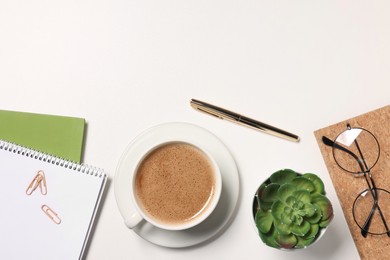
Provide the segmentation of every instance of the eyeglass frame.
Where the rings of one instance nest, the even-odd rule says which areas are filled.
[[[387,234],[390,238],[390,230],[384,217],[379,205],[378,196],[378,190],[384,191],[390,194],[390,192],[386,190],[381,188],[377,188],[371,173],[371,169],[375,166],[379,159],[380,155],[380,146],[378,141],[375,135],[371,132],[364,128],[360,127],[351,127],[349,123],[347,123],[347,129],[340,133],[336,136],[335,141],[333,141],[325,136],[322,137],[322,140],[325,145],[332,147],[332,151],[333,157],[337,165],[342,169],[360,177],[362,173],[365,178],[368,188],[359,193],[354,202],[352,210],[354,220],[361,230],[361,235],[366,238],[368,234],[376,235],[380,235]],[[360,158],[355,154],[353,152],[342,146],[337,144],[336,141],[340,135],[347,131],[353,129],[360,129],[369,133],[374,139],[378,147],[378,156],[376,160],[369,169],[367,165],[358,143],[356,139],[353,141],[357,147],[357,149],[360,155]],[[364,193],[370,191],[371,195],[373,196],[374,202],[369,214],[362,228],[356,219],[354,212],[355,205],[359,197]],[[335,156],[334,149],[338,149],[347,153],[351,155],[357,162],[362,171],[358,173],[350,171],[346,169],[337,161]],[[369,232],[369,228],[376,209],[377,209],[381,217],[383,223],[387,231],[383,233],[378,234]]]

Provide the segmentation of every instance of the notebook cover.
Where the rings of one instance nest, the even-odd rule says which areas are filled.
[[[361,127],[366,129],[373,133],[377,138],[381,149],[380,157],[377,163],[371,170],[374,179],[378,188],[382,188],[390,190],[390,180],[389,176],[390,166],[390,105],[350,119],[338,123],[315,131],[314,134],[331,178],[347,223],[361,259],[390,259],[390,238],[385,235],[376,236],[368,235],[366,239],[361,235],[360,230],[353,219],[352,208],[355,199],[360,192],[368,187],[363,177],[355,177],[350,173],[343,171],[336,163],[332,155],[332,149],[328,146],[324,145],[322,141],[322,136],[326,136],[332,140],[334,140],[338,134],[345,130],[347,122],[354,127]]]
[[[81,161],[83,146],[85,120],[81,118],[62,116],[10,111],[0,110],[0,138],[9,142],[15,143],[69,160],[79,163]]]

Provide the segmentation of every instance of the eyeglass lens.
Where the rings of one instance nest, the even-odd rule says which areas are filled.
[[[373,210],[373,214],[371,220],[367,233],[377,235],[384,234],[388,232],[384,222],[381,217],[378,208],[373,208],[374,201],[373,194],[367,189],[358,195],[353,205],[353,216],[356,223],[362,230],[364,227],[372,210]],[[385,220],[390,220],[390,192],[383,189],[377,188],[376,193],[380,207],[382,213]]]
[[[360,128],[349,128],[340,134],[336,139],[334,143],[333,155],[336,162],[340,167],[349,172],[357,174],[369,171],[377,162],[379,158],[380,151],[378,142],[374,135],[370,132],[364,129]]]

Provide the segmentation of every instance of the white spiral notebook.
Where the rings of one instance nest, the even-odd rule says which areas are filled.
[[[77,164],[0,140],[0,232],[0,259],[64,259],[69,260],[82,258],[94,221],[106,182],[106,175],[102,170],[92,167]]]

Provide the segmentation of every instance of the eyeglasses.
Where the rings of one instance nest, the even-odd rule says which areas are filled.
[[[328,146],[331,146],[334,159],[338,166],[344,170],[352,174],[356,177],[364,177],[367,184],[368,188],[360,192],[354,201],[352,211],[354,220],[361,230],[362,237],[367,237],[367,234],[376,235],[380,235],[387,234],[390,238],[390,231],[385,219],[390,219],[390,192],[384,189],[377,187],[372,176],[371,170],[378,162],[380,155],[380,147],[377,138],[369,131],[365,129],[357,127],[352,127],[347,123],[347,129],[338,135],[334,141],[324,136],[322,138],[323,143]]]

